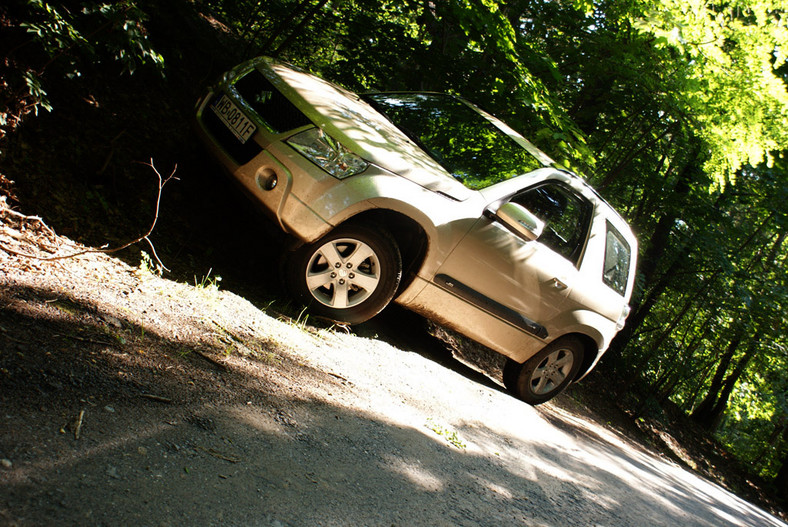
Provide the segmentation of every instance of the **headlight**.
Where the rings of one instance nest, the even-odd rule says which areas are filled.
[[[341,179],[361,173],[368,168],[369,164],[360,157],[351,152],[319,128],[313,128],[294,135],[285,142],[315,164],[336,178]]]

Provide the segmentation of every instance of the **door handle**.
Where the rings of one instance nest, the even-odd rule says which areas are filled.
[[[566,283],[565,283],[560,279],[556,277],[554,277],[551,281],[554,288],[558,290],[564,290],[568,287]]]

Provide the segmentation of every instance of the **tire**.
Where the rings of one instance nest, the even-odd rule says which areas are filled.
[[[537,405],[545,402],[562,392],[576,377],[583,362],[584,350],[583,342],[574,337],[565,337],[550,344],[521,365],[511,366],[508,372],[510,376],[509,381],[514,385],[510,389],[522,400],[532,405]],[[504,382],[507,383],[506,368],[504,374]]]
[[[285,278],[293,294],[306,304],[312,313],[341,323],[356,324],[369,320],[388,305],[398,288],[402,272],[400,251],[391,235],[383,229],[353,224],[339,227],[316,242],[302,247],[292,253],[285,265]]]
[[[502,372],[502,378],[505,388],[509,391],[516,394],[517,380],[523,367],[523,364],[517,362],[512,359],[508,358],[507,359]]]

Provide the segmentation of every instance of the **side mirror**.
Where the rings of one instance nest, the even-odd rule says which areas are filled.
[[[539,238],[545,228],[545,223],[523,206],[512,202],[508,202],[503,204],[495,211],[488,209],[488,215],[502,224],[510,230],[521,237],[529,241],[533,241]]]

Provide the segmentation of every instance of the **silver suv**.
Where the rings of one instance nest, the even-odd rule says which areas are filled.
[[[546,401],[592,370],[625,320],[634,280],[637,241],[625,221],[578,176],[555,166],[551,159],[507,125],[462,99],[438,93],[391,93],[355,94],[301,70],[266,58],[257,58],[231,70],[196,104],[198,131],[209,149],[242,188],[298,244],[286,258],[285,277],[293,292],[317,314],[345,323],[360,323],[376,315],[392,300],[442,325],[447,326],[508,357],[503,384],[531,405]]]

